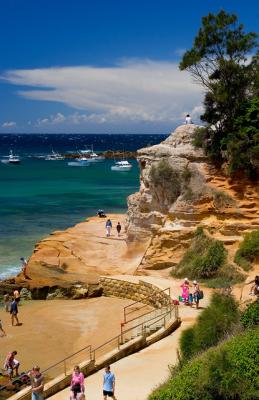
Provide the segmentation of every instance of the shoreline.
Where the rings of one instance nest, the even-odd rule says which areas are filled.
[[[27,274],[30,279],[25,279],[22,273],[0,282],[0,291],[4,284],[9,284],[30,289],[53,287],[70,288],[75,285],[90,286],[97,286],[101,275],[133,274],[137,268],[141,260],[146,248],[146,243],[128,244],[125,230],[126,214],[107,214],[107,219],[94,216],[63,231],[55,231],[36,244],[33,252],[28,262]],[[105,230],[105,224],[108,217],[111,219],[113,225],[111,236],[107,238]],[[122,224],[121,236],[117,236],[116,227],[117,221]]]

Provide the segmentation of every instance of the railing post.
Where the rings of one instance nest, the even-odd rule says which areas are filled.
[[[120,350],[120,336],[118,336],[118,350]]]
[[[66,377],[66,361],[64,359],[64,374]]]
[[[164,317],[164,327],[165,329],[166,321],[166,317]]]

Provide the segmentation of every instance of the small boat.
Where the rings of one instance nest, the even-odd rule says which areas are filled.
[[[115,165],[111,166],[111,170],[114,171],[124,171],[126,172],[131,170],[132,166],[127,160],[123,160],[115,162]]]
[[[64,158],[61,154],[57,153],[52,150],[52,153],[46,156],[45,159],[45,160],[50,161],[64,160]]]
[[[98,155],[99,154],[94,153],[93,148],[93,144],[91,147],[91,150],[87,149],[85,150],[81,150],[80,153],[86,156],[89,162],[100,162],[105,160],[106,159],[102,156]]]
[[[88,159],[85,157],[78,157],[80,158],[76,158],[74,161],[68,162],[68,166],[81,167],[85,167],[90,165]]]
[[[15,164],[19,164],[21,161],[19,156],[13,154],[12,150],[10,150],[9,156],[5,156],[5,158],[1,160],[2,163]]]

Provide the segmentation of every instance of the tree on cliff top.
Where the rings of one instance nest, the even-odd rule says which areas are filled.
[[[202,25],[194,41],[194,45],[190,50],[186,51],[179,66],[180,70],[186,70],[190,72],[196,82],[202,85],[205,89],[204,107],[205,109],[204,113],[201,117],[202,120],[208,123],[206,150],[212,159],[220,161],[227,154],[226,147],[228,141],[224,140],[229,134],[235,132],[236,128],[235,123],[240,114],[240,110],[244,109],[244,102],[248,108],[248,103],[258,95],[258,54],[253,57],[252,61],[248,62],[248,57],[257,46],[257,34],[252,32],[245,33],[243,25],[238,23],[236,14],[228,14],[222,10],[216,15],[210,14],[202,18]],[[232,147],[229,144],[228,150]],[[209,128],[213,125],[213,129]]]

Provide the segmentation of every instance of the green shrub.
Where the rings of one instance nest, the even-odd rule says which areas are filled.
[[[150,171],[150,177],[153,185],[160,189],[161,187],[166,194],[166,196],[171,203],[175,201],[181,192],[181,177],[178,171],[173,168],[167,160],[162,160],[157,164],[153,164]]]
[[[230,264],[225,264],[227,265],[224,265],[218,270],[217,277],[205,281],[207,287],[212,288],[227,288],[233,285],[244,281],[245,277],[245,275],[241,274],[234,266]]]
[[[149,400],[252,400],[258,399],[258,337],[259,331],[258,328],[254,330],[249,330],[245,333],[232,338],[216,347],[211,349],[187,363],[181,368],[176,369],[171,378],[149,396]]]
[[[196,231],[195,236],[189,249],[187,250],[179,264],[172,269],[172,274],[178,277],[182,277],[187,276],[192,279],[206,279],[211,278],[217,276],[218,271],[225,262],[226,258],[226,251],[222,243],[206,236],[201,228],[198,228]]]
[[[242,313],[241,317],[241,321],[242,325],[246,328],[250,328],[259,325],[259,298],[257,298],[256,301],[255,301],[247,306],[246,310]]]
[[[210,347],[215,345],[234,329],[233,328],[239,320],[239,314],[238,305],[235,300],[231,295],[226,295],[218,293],[214,293],[209,306],[205,309],[199,317],[196,324],[191,328],[183,332],[180,341],[181,354],[184,360],[190,359],[194,355],[203,351]]]
[[[247,270],[251,268],[251,263],[254,261],[255,257],[259,256],[259,229],[256,230],[251,232],[247,234],[244,239],[236,253],[235,258],[235,262],[239,265],[245,270]]]
[[[206,128],[200,127],[202,128],[196,128],[192,142],[193,146],[197,148],[204,148],[204,144],[206,141],[206,137],[207,139],[208,132]]]
[[[227,193],[220,191],[215,191],[213,194],[213,198],[214,204],[217,209],[221,209],[226,207],[233,206],[235,203],[234,199],[231,198]]]

